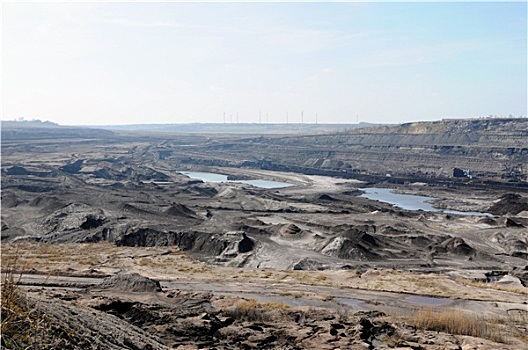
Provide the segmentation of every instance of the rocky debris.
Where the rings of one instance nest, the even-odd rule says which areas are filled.
[[[134,292],[161,292],[162,290],[159,282],[146,277],[136,273],[129,274],[117,274],[117,275],[105,278],[101,284],[96,287],[102,289],[115,291]]]

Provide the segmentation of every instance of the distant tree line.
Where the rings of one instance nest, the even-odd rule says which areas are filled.
[[[12,120],[3,121],[3,123],[25,125],[30,126],[28,125],[41,126],[59,126],[59,124],[54,122],[48,121],[43,121],[39,119],[35,119],[27,120],[22,117]]]

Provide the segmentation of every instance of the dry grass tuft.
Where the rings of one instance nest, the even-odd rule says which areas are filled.
[[[499,342],[503,341],[498,328],[498,320],[488,320],[471,315],[457,309],[448,309],[436,310],[429,308],[418,310],[418,311],[409,317],[409,322],[415,326],[423,329],[442,332],[459,335],[466,335],[475,337],[484,338],[494,341]]]
[[[235,319],[253,322],[262,322],[271,321],[277,313],[280,313],[287,309],[286,305],[279,303],[260,303],[254,300],[239,299],[234,305],[223,310],[224,315]]]
[[[520,294],[528,294],[528,288],[522,286],[514,285],[504,285],[496,283],[491,283],[471,280],[463,278],[455,278],[455,281],[466,286],[484,289],[491,289],[495,290],[504,291]]]

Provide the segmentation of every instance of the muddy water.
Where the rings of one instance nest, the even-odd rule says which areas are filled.
[[[201,180],[205,182],[228,183],[242,183],[261,188],[272,189],[284,188],[294,186],[294,185],[289,183],[281,182],[266,180],[228,180],[227,175],[219,174],[215,173],[201,172],[186,172],[182,171],[178,172],[189,177],[193,179],[197,179]]]
[[[474,212],[464,212],[453,210],[448,210],[436,209],[429,202],[436,199],[435,197],[431,197],[394,193],[391,189],[371,187],[373,188],[360,188],[360,190],[366,192],[360,196],[362,197],[394,205],[402,209],[409,210],[420,210],[434,212],[443,212],[447,214],[465,215],[474,216],[490,216],[490,213]]]

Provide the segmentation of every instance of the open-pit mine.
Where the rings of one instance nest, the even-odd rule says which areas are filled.
[[[114,129],[65,127],[39,122],[2,122],[1,178],[2,348],[61,349],[511,349],[528,348],[528,118],[494,119],[487,118],[387,125],[300,125],[284,128],[255,124],[194,125],[183,130]]]

